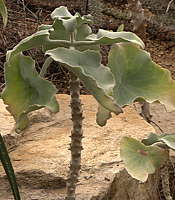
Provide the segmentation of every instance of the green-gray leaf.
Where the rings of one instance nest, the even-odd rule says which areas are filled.
[[[8,17],[6,5],[5,6],[4,0],[0,0],[0,14],[1,14],[3,18],[3,22],[4,26],[4,28],[7,24]]]
[[[99,53],[91,50],[89,50],[82,52],[79,51],[74,49],[68,49],[60,47],[60,48],[55,49],[47,51],[46,54],[50,55],[54,60],[65,64],[68,69],[72,71],[83,81],[85,85],[91,92],[98,102],[107,109],[117,114],[121,112],[122,112],[121,108],[117,105],[112,97],[112,89],[114,85],[114,80],[109,68],[105,67],[101,64],[101,58]]]
[[[17,54],[8,60],[5,65],[5,72],[6,86],[2,93],[2,97],[4,101],[8,106],[7,108],[14,118],[16,122],[16,128],[21,130],[25,128],[28,124],[27,113],[42,107],[47,107],[54,112],[57,112],[59,109],[58,104],[55,97],[56,91],[57,91],[53,84],[48,81],[41,78],[38,74],[36,70],[34,65],[34,61],[29,57],[21,54]]]
[[[49,31],[47,30],[42,30],[40,31],[39,31],[28,37],[27,37],[19,42],[13,49],[14,50],[8,51],[11,53],[8,53],[7,57],[7,61],[9,57],[19,53],[23,51],[24,51],[34,48],[43,46],[48,40],[49,35]]]
[[[122,24],[117,28],[117,32],[121,32],[124,31],[124,24]]]
[[[175,107],[175,81],[171,79],[170,72],[167,70],[162,68],[151,60],[150,55],[146,51],[142,50],[137,46],[130,43],[120,43],[113,46],[109,54],[108,64],[115,78],[116,84],[113,91],[114,93],[114,97],[117,103],[121,106],[133,103],[132,102],[139,97],[144,98],[148,102],[152,102],[158,100],[165,105],[168,110],[173,110]]]
[[[175,150],[175,134],[166,134],[160,138],[160,141],[164,142],[166,145],[174,150]]]
[[[123,160],[126,168],[128,172],[132,177],[141,181],[144,182],[147,180],[149,174],[153,174],[155,172],[156,168],[159,168],[168,158],[168,152],[156,146],[146,146],[140,142],[132,138],[127,137],[123,137],[121,143],[121,148],[120,153],[121,157]]]
[[[54,19],[59,18],[57,19],[67,18],[65,19],[70,18],[74,16],[68,11],[67,7],[63,6],[59,6],[61,7],[55,9],[51,14],[51,18]]]
[[[105,126],[107,122],[107,120],[111,118],[112,116],[111,117],[111,112],[107,109],[106,109],[102,106],[99,104],[98,106],[98,110],[96,116],[96,120],[97,124],[101,126]]]
[[[105,31],[107,30],[100,29],[98,33],[97,34],[93,34],[87,37],[87,39],[94,41],[96,41],[96,43],[104,45],[110,45],[115,43],[124,42],[130,42],[138,45],[144,48],[145,45],[144,44],[142,40],[135,34],[131,32],[124,32],[126,31],[119,32]]]
[[[147,146],[151,145],[158,142],[160,137],[160,135],[154,133],[150,133],[150,136],[149,134],[148,138],[142,140],[142,143],[146,145]]]

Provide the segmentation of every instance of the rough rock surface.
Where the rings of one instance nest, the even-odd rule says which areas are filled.
[[[105,200],[109,199],[114,200],[157,200],[157,183],[155,179],[156,175],[150,177],[146,183],[142,184],[137,181],[132,179],[123,168],[123,164],[119,155],[119,149],[120,139],[124,136],[131,136],[135,138],[140,139],[149,133],[155,130],[141,118],[136,112],[133,107],[127,106],[124,113],[110,119],[105,127],[100,127],[95,123],[95,118],[97,107],[97,103],[90,95],[85,96],[81,96],[84,110],[84,137],[83,141],[84,149],[82,152],[82,167],[77,190],[77,200]],[[70,97],[67,95],[58,95],[58,100],[60,104],[60,112],[56,114],[52,114],[45,109],[37,111],[31,114],[31,126],[27,128],[18,141],[16,148],[12,149],[10,154],[16,174],[22,197],[22,200],[55,200],[64,199],[66,180],[70,156],[68,149],[70,141],[69,137],[71,128],[70,111],[69,103]],[[13,199],[3,170],[1,166],[0,171],[0,200],[6,200]],[[0,130],[7,133],[13,126],[13,120],[9,114],[4,110],[4,106],[1,102],[1,108],[0,113],[1,119]]]

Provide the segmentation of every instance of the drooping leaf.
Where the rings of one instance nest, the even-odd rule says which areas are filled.
[[[109,54],[108,64],[115,78],[116,84],[113,91],[114,97],[117,103],[121,106],[133,103],[132,102],[139,97],[144,98],[148,102],[159,101],[164,104],[168,110],[173,110],[175,107],[175,81],[171,79],[170,72],[167,70],[162,68],[158,65],[152,61],[150,55],[146,51],[142,50],[137,46],[130,43],[121,43],[113,46]]]
[[[106,109],[102,106],[99,104],[98,106],[98,110],[96,116],[96,120],[97,124],[101,126],[105,126],[107,122],[107,120],[111,118],[112,116],[111,117],[111,112],[107,109]]]
[[[2,93],[2,97],[4,101],[8,106],[7,109],[13,116],[16,122],[16,128],[21,130],[25,128],[28,124],[27,113],[38,109],[42,107],[47,107],[54,112],[57,112],[59,108],[55,96],[57,90],[50,82],[41,78],[38,74],[36,70],[34,65],[34,61],[30,57],[18,54],[13,56],[6,62],[5,67],[5,72],[6,86]]]
[[[112,95],[112,89],[114,85],[114,82],[113,77],[109,69],[110,68],[104,67],[101,63],[101,58],[99,53],[94,51],[89,50],[81,52],[77,50],[73,49],[68,49],[60,47],[52,50],[47,51],[46,54],[50,55],[54,60],[65,64],[68,69],[72,71],[83,81],[85,85],[91,92],[98,102],[107,109],[117,114],[121,112],[122,112],[121,108],[117,105],[111,95]]]
[[[87,39],[94,41],[96,41],[96,43],[104,45],[110,45],[115,43],[126,42],[130,42],[138,45],[144,48],[144,44],[142,40],[135,34],[131,32],[124,32],[126,31],[119,32],[105,31],[107,30],[100,29],[97,34],[93,34],[87,37]]]
[[[15,175],[13,167],[11,163],[9,155],[2,137],[0,133],[0,159],[2,163],[3,167],[5,171],[12,190],[13,194],[15,200],[20,200],[21,198],[20,199],[20,194],[18,189],[18,185],[17,184]]]
[[[156,146],[146,146],[140,142],[132,138],[127,137],[123,137],[121,143],[121,148],[120,153],[121,157],[123,160],[126,168],[129,174],[134,178],[143,182],[147,180],[149,174],[153,174],[155,172],[156,168],[159,168],[168,158],[168,152]]]
[[[8,15],[6,6],[4,0],[0,0],[0,13],[3,18],[3,21],[4,27],[7,25]]]

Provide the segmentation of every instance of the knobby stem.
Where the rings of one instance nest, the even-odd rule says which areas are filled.
[[[79,173],[81,166],[81,150],[83,149],[82,144],[83,133],[82,128],[83,114],[82,110],[82,106],[80,98],[80,82],[77,76],[71,72],[70,73],[71,77],[70,82],[71,104],[70,102],[71,107],[71,111],[73,126],[73,128],[71,132],[71,142],[70,146],[71,156],[70,169],[68,178],[67,183],[67,195],[66,200],[75,200],[75,195],[76,185],[78,181]]]

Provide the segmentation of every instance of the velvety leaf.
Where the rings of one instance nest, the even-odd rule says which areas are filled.
[[[160,135],[154,133],[150,133],[150,134],[147,139],[143,139],[142,142],[144,144],[147,146],[151,145],[159,141]]]
[[[130,43],[121,43],[113,46],[109,54],[108,64],[115,78],[116,84],[113,91],[116,102],[121,106],[133,103],[132,102],[139,97],[144,98],[148,102],[152,102],[158,100],[165,105],[168,110],[173,110],[175,107],[175,81],[171,79],[170,72],[167,70],[162,68],[158,65],[152,61],[150,55],[146,51],[142,50],[137,46]]]
[[[4,0],[0,0],[0,13],[3,18],[3,20],[4,28],[6,26],[8,18],[7,10]]]
[[[48,40],[49,33],[48,30],[43,30],[39,31],[28,37],[27,37],[19,42],[13,49],[12,51],[8,51],[12,53],[8,53],[7,57],[7,61],[9,57],[19,53],[23,51],[25,51],[33,48],[40,47],[45,44],[46,40],[47,42]]]
[[[166,145],[174,150],[175,150],[175,134],[165,134],[164,136],[160,138],[160,141],[164,142]]]
[[[77,20],[76,16],[73,17],[69,19],[65,19],[67,20],[62,19],[63,23],[63,24],[65,28],[68,33],[73,33],[75,30],[77,26]]]
[[[38,74],[36,70],[34,65],[34,61],[29,57],[21,54],[17,54],[8,60],[5,65],[5,72],[6,86],[2,93],[2,97],[4,101],[8,106],[7,108],[14,118],[16,122],[16,128],[21,130],[25,128],[28,124],[27,113],[42,107],[47,107],[54,112],[58,111],[59,107],[54,95],[56,94],[56,89],[53,84],[48,81],[41,78]]]
[[[60,47],[52,50],[47,51],[46,54],[50,55],[54,60],[65,64],[68,69],[72,71],[83,81],[85,85],[91,92],[98,102],[107,109],[117,114],[121,112],[122,112],[121,108],[117,105],[112,97],[112,89],[114,85],[114,82],[113,77],[109,69],[110,68],[104,67],[101,63],[101,58],[99,53],[94,51],[89,50],[81,52],[77,50],[73,49],[68,49]]]
[[[61,6],[57,8],[51,13],[51,18],[54,19],[59,18],[57,19],[64,18],[70,18],[74,16],[68,11],[67,7],[63,6]]]
[[[52,25],[43,24],[38,27],[38,31],[47,30],[53,29]]]
[[[124,24],[122,24],[117,28],[117,32],[121,32],[124,31]]]
[[[62,21],[58,19],[56,19],[53,24],[52,27],[54,28],[50,30],[50,34],[49,38],[55,40],[70,40],[69,35],[68,33],[67,33]]]
[[[147,139],[143,139],[142,142],[146,145],[151,145],[158,142],[162,142],[168,146],[169,147],[175,150],[175,134],[162,134],[158,135],[158,134],[151,133]]]
[[[62,22],[62,24],[64,27],[66,31],[66,34],[72,33],[73,32],[79,27],[83,24],[87,24],[91,22],[92,21],[84,16],[82,18],[79,13],[77,13],[73,16],[67,9],[66,7],[62,6],[58,8],[57,8],[53,11],[51,15],[52,19]]]
[[[87,24],[82,24],[77,28],[75,36],[76,41],[88,41],[87,36],[88,36],[93,33],[92,32],[92,31],[89,25]],[[75,48],[81,51],[87,50],[89,49],[96,50],[100,50],[100,45],[98,44],[94,45],[89,46],[91,45],[77,47]]]
[[[87,37],[87,39],[91,40],[96,41],[96,43],[104,45],[110,45],[115,43],[124,42],[131,42],[140,46],[143,48],[144,48],[144,44],[142,40],[135,34],[131,32],[123,32],[125,31],[120,32],[116,32],[108,31],[102,29],[101,28],[97,34],[93,34]]]
[[[76,32],[76,33],[75,37],[76,41],[80,41],[87,40],[86,37],[90,35],[91,33],[92,35],[92,29],[87,25],[89,24],[81,24],[81,26],[79,26]]]
[[[5,171],[12,190],[13,194],[15,200],[21,200],[20,195],[18,187],[16,180],[16,179],[13,167],[11,162],[10,159],[8,152],[2,137],[0,133],[0,159],[2,163],[2,165]]]
[[[147,180],[149,174],[153,174],[155,172],[156,168],[159,168],[168,158],[168,152],[156,146],[146,146],[140,142],[132,138],[126,137],[124,137],[121,142],[121,148],[120,153],[121,157],[123,160],[126,168],[128,172],[132,177],[141,181],[144,182]]]
[[[103,126],[105,126],[107,122],[107,120],[111,118],[112,116],[111,117],[111,112],[103,107],[104,106],[98,105],[98,109],[96,117],[96,121],[98,125]]]

